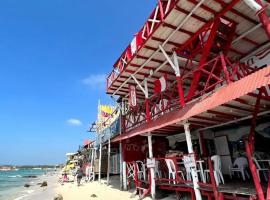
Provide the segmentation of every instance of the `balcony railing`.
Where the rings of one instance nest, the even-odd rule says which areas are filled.
[[[178,1],[178,0],[165,1],[159,0],[158,0],[158,4],[153,11],[148,19],[138,33],[137,33],[132,41],[124,51],[120,57],[114,65],[111,74],[108,76],[106,85],[107,91],[113,82],[122,72],[133,58],[136,53],[152,35],[157,28],[163,21],[164,19],[170,12],[174,7]]]
[[[230,59],[226,57],[222,54],[220,55],[194,70],[189,71],[181,77],[181,83],[187,83],[193,78],[195,73],[200,73],[200,81],[197,87],[196,92],[189,101],[185,95],[185,104],[197,98],[214,91],[224,85],[238,80],[254,71],[255,70],[246,65],[238,62],[233,63]],[[128,112],[124,117],[125,131],[128,131],[145,123],[149,120],[153,120],[160,117],[166,113],[168,113],[172,111],[181,109],[182,107],[179,100],[177,81],[175,80],[166,91],[159,93],[155,94],[148,99],[148,103],[149,111],[147,111],[146,106],[146,102],[142,102],[138,105],[137,109],[133,109]],[[185,90],[186,95],[190,86],[189,85]],[[150,119],[147,119],[147,112],[149,112]]]

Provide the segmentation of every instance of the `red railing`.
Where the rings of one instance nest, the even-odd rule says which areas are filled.
[[[204,64],[200,68],[198,67],[192,70],[186,70],[184,74],[183,73],[180,82],[187,85],[186,89],[187,91],[188,89],[187,83],[188,84],[193,78],[196,73],[200,72],[200,81],[196,92],[189,101],[185,96],[185,102],[187,103],[192,100],[203,95],[211,92],[218,88],[235,81],[240,79],[246,76],[255,70],[246,65],[238,62],[233,62],[222,54]],[[128,112],[125,116],[125,131],[128,131],[146,122],[147,114],[149,111],[150,120],[155,119],[171,111],[181,109],[182,106],[179,103],[179,95],[178,91],[177,80],[175,80],[168,88],[166,91],[156,94],[152,96],[147,100],[149,109],[147,112],[146,108],[146,103],[144,102],[139,103],[137,109],[133,109]]]
[[[133,58],[136,54],[136,53],[145,43],[152,35],[154,32],[163,21],[164,19],[170,12],[174,7],[179,0],[175,0],[167,1],[158,0],[158,4],[153,11],[150,16],[145,23],[138,33],[137,33],[132,41],[124,51],[120,57],[116,62],[113,67],[113,69],[110,75],[108,76],[106,85],[107,91],[113,82],[122,72]]]

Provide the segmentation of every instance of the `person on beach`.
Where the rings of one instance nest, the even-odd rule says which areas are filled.
[[[64,172],[63,177],[63,182],[68,182],[68,177],[66,172]]]
[[[77,180],[77,186],[80,186],[81,178],[82,180],[83,174],[82,168],[83,167],[79,166],[76,172]]]

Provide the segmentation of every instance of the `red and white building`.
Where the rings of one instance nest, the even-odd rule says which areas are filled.
[[[209,199],[270,199],[270,182],[263,181],[260,173],[269,176],[267,164],[261,165],[262,172],[258,172],[260,166],[254,158],[254,154],[256,150],[255,131],[259,123],[268,123],[270,114],[270,23],[269,19],[270,9],[267,7],[270,1],[252,0],[158,0],[157,5],[145,23],[113,66],[113,70],[107,79],[107,93],[115,97],[119,97],[119,104],[122,109],[121,134],[112,141],[120,142],[122,146],[124,187],[128,184],[126,180],[129,178],[134,179],[138,190],[144,195],[151,193],[154,199],[156,195],[156,189],[175,190],[178,196],[183,192],[189,192],[193,199],[201,200],[204,195]],[[215,167],[209,157],[213,155],[207,151],[207,144],[204,140],[209,139],[215,142],[215,154],[220,154],[222,165],[222,173],[226,176],[225,166],[233,163],[233,155],[229,150],[228,143],[235,133],[229,131],[232,126],[237,130],[244,125],[247,137],[243,140],[251,178],[254,183],[254,192],[241,190],[241,188],[225,187],[227,183],[217,184]],[[180,134],[188,150],[184,156],[168,158],[164,153],[168,148],[165,142]],[[159,175],[157,164],[166,166],[168,159],[173,161],[176,175],[169,178],[164,175]],[[181,162],[185,164],[190,163],[191,178],[187,180],[186,170],[181,171],[179,166]],[[139,160],[144,164],[147,178],[143,177],[138,173],[143,169],[135,163]],[[199,140],[199,152],[194,150],[194,140]],[[198,165],[201,161],[205,167],[198,173]],[[201,180],[207,178],[205,174],[210,174],[210,180]],[[225,145],[223,150],[219,145]]]

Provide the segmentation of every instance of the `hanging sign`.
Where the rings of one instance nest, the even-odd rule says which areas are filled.
[[[155,161],[156,163],[155,158],[147,158],[147,163],[146,164],[147,168],[155,168]]]
[[[189,155],[184,155],[183,158],[184,165],[188,167],[189,168],[196,168],[196,163],[195,159],[194,154],[187,154]]]
[[[137,102],[136,89],[135,85],[130,85],[129,88],[129,105],[132,109],[133,108],[137,107]]]

